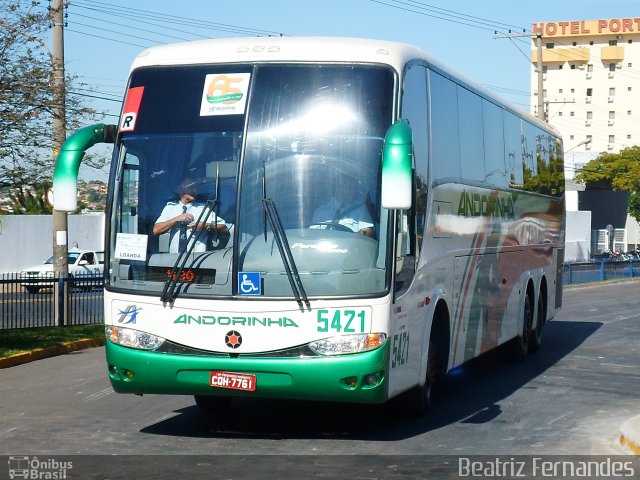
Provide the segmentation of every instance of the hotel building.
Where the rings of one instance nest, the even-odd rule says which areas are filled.
[[[618,248],[625,242],[624,251],[640,243],[640,229],[635,221],[626,215],[626,193],[606,191],[581,191],[585,188],[572,181],[575,172],[602,152],[617,153],[624,148],[640,144],[640,18],[614,18],[608,19],[544,22],[532,23],[532,35],[541,35],[542,46],[543,96],[546,120],[561,132],[564,142],[567,185],[568,236],[570,224],[570,212],[588,210],[592,211],[591,230],[601,230],[612,224],[618,238]],[[538,101],[537,50],[534,38],[531,73],[531,111],[537,116]],[[592,240],[592,248],[598,250],[597,240]],[[627,236],[624,240],[619,236],[623,233]]]

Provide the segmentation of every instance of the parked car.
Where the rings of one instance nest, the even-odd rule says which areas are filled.
[[[95,277],[101,277],[104,270],[104,252],[89,250],[74,250],[69,250],[67,258],[69,274],[73,279],[72,285],[87,288],[89,289],[97,283]],[[44,263],[24,269],[20,273],[21,285],[25,288],[28,293],[34,294],[39,292],[43,288],[52,288],[54,279],[53,262],[53,257],[49,257]]]

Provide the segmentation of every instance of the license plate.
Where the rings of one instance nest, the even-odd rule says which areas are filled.
[[[255,391],[256,385],[256,379],[255,375],[221,371],[212,371],[210,374],[210,386],[214,388],[219,388],[246,391]]]

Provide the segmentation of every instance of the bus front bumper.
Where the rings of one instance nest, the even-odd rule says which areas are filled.
[[[387,367],[389,363],[389,342],[375,350],[356,354],[297,358],[266,358],[207,356],[174,354],[140,350],[120,346],[106,340],[106,352],[110,382],[117,393],[150,394],[168,394],[242,396],[363,403],[384,403],[388,396]],[[219,371],[255,375],[255,390],[250,392],[210,386],[211,371]]]

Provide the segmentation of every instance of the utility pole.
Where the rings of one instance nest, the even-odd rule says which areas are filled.
[[[536,69],[537,75],[538,100],[537,105],[537,117],[546,122],[545,108],[544,103],[543,67],[542,56],[542,34],[537,32],[536,37],[537,59],[537,65]],[[514,34],[510,33],[508,34],[496,34],[494,38],[532,37],[532,35],[527,33]]]
[[[53,0],[51,15],[53,33],[52,66],[53,125],[52,137],[52,153],[54,168],[62,145],[66,139],[65,98],[64,38],[64,0]],[[54,274],[57,279],[68,277],[68,223],[67,212],[54,210],[52,214],[53,234],[53,262]],[[66,325],[67,282],[58,280],[54,289],[59,300],[55,302],[55,317],[59,325]]]
[[[546,121],[545,117],[544,104],[543,68],[542,53],[542,34],[538,33],[536,37],[537,57],[537,73],[538,95],[538,118],[542,120],[542,121]]]
[[[64,7],[63,0],[53,0],[51,15],[53,27],[52,72],[53,116],[52,149],[54,169],[60,148],[66,139],[65,104],[65,80],[64,57]],[[53,210],[53,245],[54,271],[57,277],[66,276],[68,272],[68,265],[67,256],[68,250],[67,227],[67,213]]]

